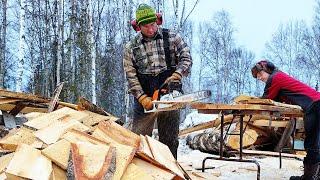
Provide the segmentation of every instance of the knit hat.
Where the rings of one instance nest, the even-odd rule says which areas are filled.
[[[277,70],[276,66],[271,62],[267,60],[262,60],[260,61],[253,66],[251,70],[253,78],[257,78],[258,71],[259,72],[263,70],[269,74],[271,74],[276,70]]]
[[[156,16],[155,10],[150,6],[146,4],[140,4],[137,9],[136,12],[136,17],[137,25],[143,25],[148,24],[154,22],[156,22],[157,17]]]

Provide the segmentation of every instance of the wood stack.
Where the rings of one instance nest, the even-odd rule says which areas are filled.
[[[28,113],[23,116],[25,121],[9,128],[3,122],[2,125],[6,131],[6,135],[0,139],[0,179],[88,179],[184,179],[187,175],[174,158],[167,146],[152,138],[147,136],[139,136],[116,123],[117,118],[104,111],[100,108],[91,104],[87,101],[83,100],[77,105],[68,104],[68,107],[64,106],[60,102],[57,110],[47,113],[45,111],[49,101],[44,100],[45,105],[40,112],[34,105],[22,107],[19,112],[26,112],[25,108],[32,112]],[[30,105],[31,99],[25,99],[31,95],[21,94],[16,98],[12,97],[0,98],[2,114],[9,114],[17,106],[16,102],[22,101],[26,104]],[[12,115],[11,121],[16,123],[18,118]],[[35,105],[41,101],[35,101]],[[16,93],[10,92],[12,96]]]
[[[272,116],[263,113],[259,114],[255,114],[251,116],[244,116],[243,120],[245,131],[243,135],[243,147],[246,148],[257,149],[262,146],[275,143],[274,151],[278,151],[284,147],[288,142],[293,131],[299,132],[303,132],[303,124],[302,113],[298,115],[296,119],[295,130],[293,121],[290,121],[290,116],[280,116],[282,117]],[[180,136],[184,136],[191,133],[187,139],[187,143],[191,148],[215,154],[219,154],[220,145],[219,141],[220,139],[221,117],[218,117],[217,119],[194,126],[180,131]],[[224,148],[226,153],[230,150],[237,150],[240,148],[239,141],[239,133],[240,129],[239,116],[230,115],[224,115],[224,133],[229,132],[224,135]],[[292,109],[292,111],[300,111],[302,112],[301,107],[276,102],[269,99],[261,99],[253,97],[241,95],[235,99],[235,108],[247,107],[251,107],[256,110],[259,110],[259,107],[270,107],[270,109],[283,108]],[[303,139],[303,133],[297,133],[296,139]],[[202,132],[198,133],[195,132],[202,130]],[[234,135],[227,135],[232,134]]]

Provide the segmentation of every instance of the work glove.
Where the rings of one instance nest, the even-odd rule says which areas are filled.
[[[168,83],[175,80],[176,81],[181,81],[182,77],[182,75],[177,72],[174,72],[172,75],[165,80],[165,83]]]
[[[151,97],[148,97],[148,96],[144,94],[145,95],[140,96],[138,100],[141,105],[142,105],[145,110],[149,110],[153,109],[153,105]]]

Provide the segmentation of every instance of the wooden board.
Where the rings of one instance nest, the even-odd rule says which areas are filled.
[[[29,100],[35,102],[49,102],[49,99],[39,96],[32,94],[23,93],[19,92],[14,92],[3,89],[0,89],[0,96],[5,97],[17,98],[18,99]]]
[[[130,163],[127,168],[125,172],[121,178],[121,180],[150,180],[154,179],[153,177],[146,173],[144,169],[141,168],[133,163]]]
[[[128,165],[129,165],[133,158],[137,149],[137,148],[134,147],[121,144],[114,140],[113,140],[99,128],[98,128],[93,132],[92,136],[93,136],[103,141],[108,143],[112,146],[116,148],[116,171],[114,175],[113,179],[120,179],[122,176]]]
[[[140,144],[139,148],[137,152],[137,154],[148,159],[154,159],[154,158],[151,151],[147,141],[145,137],[146,136],[140,135]]]
[[[41,116],[46,114],[47,113],[37,112],[30,112],[32,113],[28,113],[23,116],[25,117],[30,121]]]
[[[0,173],[2,173],[8,165],[12,158],[13,158],[14,154],[15,153],[9,153],[11,154],[7,154],[5,155],[0,157]]]
[[[114,142],[138,148],[140,143],[140,137],[136,134],[123,127],[116,123],[111,121],[106,121],[108,122],[100,122],[97,128],[99,132],[103,133],[105,134],[104,139],[107,142]]]
[[[23,113],[38,112],[43,112],[43,113],[47,112],[47,107],[39,108],[41,107],[30,107],[28,106],[24,108],[19,112]],[[0,104],[0,110],[6,111],[10,111],[15,108],[16,105],[14,104]]]
[[[67,169],[69,156],[71,148],[71,143],[68,141],[64,139],[63,139],[53,144],[42,150],[42,154],[45,156],[61,168],[65,170]]]
[[[72,143],[76,143],[80,141],[81,142],[89,142],[93,144],[107,144],[107,142],[101,140],[86,133],[71,129],[72,130],[68,130],[68,132],[63,135],[62,138]]]
[[[20,144],[17,149],[5,172],[9,174],[21,177],[32,179],[49,179],[52,170],[52,166],[51,161],[41,154],[41,151],[37,150],[30,146],[25,144]]]
[[[53,163],[52,165],[53,171],[52,169],[52,173],[50,177],[50,180],[67,180],[66,171],[65,171],[58,166]]]
[[[5,104],[17,102],[22,100],[20,99],[14,98],[10,98],[0,97],[0,104]]]
[[[94,126],[99,124],[99,122],[104,121],[108,121],[108,120],[112,121],[116,121],[118,118],[108,116],[104,116],[99,114],[88,111],[82,111],[87,114],[88,114],[88,116],[80,120],[84,125],[89,126]]]
[[[88,116],[86,113],[79,111],[66,107],[62,108],[34,119],[23,124],[26,126],[34,128],[39,130],[40,129],[44,128],[55,122],[60,120],[64,120],[65,121],[69,119],[78,120],[78,121]]]
[[[108,179],[112,177],[114,173],[115,169],[116,159],[116,152],[114,147],[110,147],[106,145],[100,145],[102,144],[94,145],[88,142],[78,142],[77,144],[71,143],[71,147],[73,166],[74,171],[75,179],[79,180],[96,179],[104,179],[104,178]]]
[[[132,162],[133,163],[141,169],[142,169],[148,173],[152,178],[153,179],[166,179],[170,180],[174,178],[175,176],[174,174],[168,171],[158,167],[152,164],[138,158],[134,158]]]
[[[286,127],[286,126],[288,122],[289,121],[278,121],[274,120],[270,122],[270,120],[262,119],[258,120],[255,120],[253,123],[253,125],[257,126],[270,127],[268,126],[275,127]],[[298,119],[296,122],[296,129],[300,129],[304,127],[304,123],[302,119]]]
[[[216,113],[217,112],[224,110],[232,110],[253,111],[257,112],[257,113],[262,111],[267,112],[272,112],[279,113],[282,115],[294,115],[298,117],[302,117],[303,113],[301,109],[299,109],[288,107],[282,107],[267,105],[246,104],[236,104],[232,105],[226,104],[203,103],[196,102],[198,103],[193,103],[191,104],[191,108],[195,109],[199,109],[197,110],[205,113],[205,112],[209,113],[211,111]]]
[[[10,134],[10,133],[5,137],[0,140],[0,146],[4,149],[8,150],[12,150],[14,151],[17,147],[18,145],[22,143],[30,145],[33,147],[37,148],[41,148],[43,144],[44,143],[37,139],[33,133],[34,131],[31,130],[24,127],[23,127],[19,129],[13,134]]]
[[[48,126],[35,132],[34,131],[34,135],[47,144],[51,144],[56,142],[68,129],[74,129],[85,132],[89,130],[89,128],[78,121],[73,119],[66,119],[64,120],[58,120],[54,122]]]
[[[164,144],[148,136],[146,136],[148,144],[155,159],[157,161],[164,166],[170,170],[174,173],[181,178],[184,178],[184,173],[180,167],[179,167],[178,163],[173,156],[169,148]]]

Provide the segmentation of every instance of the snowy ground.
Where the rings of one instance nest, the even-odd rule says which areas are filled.
[[[191,150],[186,144],[184,138],[180,139],[180,143],[178,151],[178,161],[184,168],[187,171],[196,179],[196,175],[199,175],[204,178],[198,178],[201,179],[218,179],[229,180],[236,179],[234,180],[245,179],[257,179],[257,167],[254,163],[250,163],[230,162],[217,160],[207,160],[205,165],[214,168],[206,170],[204,174],[201,171],[202,161],[205,157],[214,155],[203,153],[197,150]],[[257,160],[260,165],[260,179],[264,180],[285,179],[289,179],[293,175],[299,175],[303,174],[303,165],[302,161],[290,158],[282,158],[282,169],[279,168],[279,157],[261,156],[244,156],[244,159],[253,159]],[[188,115],[184,123],[180,129],[186,128],[187,127],[214,119],[213,115],[206,115],[198,114],[195,112]]]

